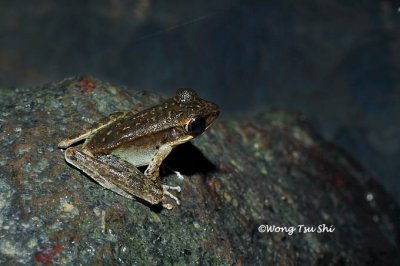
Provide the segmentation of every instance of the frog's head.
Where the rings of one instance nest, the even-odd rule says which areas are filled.
[[[215,121],[218,116],[220,111],[218,105],[208,101],[201,99],[194,90],[187,88],[178,89],[173,99],[179,107],[180,112],[183,112],[180,123],[182,124],[186,132],[194,137],[201,134]]]

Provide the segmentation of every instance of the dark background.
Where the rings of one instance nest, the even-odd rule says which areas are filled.
[[[3,1],[0,10],[0,86],[31,86],[58,80],[72,75],[89,74],[105,80],[135,88],[153,91],[169,96],[179,87],[193,87],[204,98],[212,100],[221,106],[223,116],[245,116],[271,108],[283,108],[301,112],[323,137],[338,144],[351,154],[400,201],[400,137],[400,1],[307,0],[301,1],[288,0],[252,1],[231,0],[219,1],[160,1],[149,0],[127,1],[43,1]]]

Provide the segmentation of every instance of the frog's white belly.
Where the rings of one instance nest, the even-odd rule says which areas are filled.
[[[141,166],[148,165],[155,156],[157,152],[157,148],[151,149],[132,148],[134,147],[127,149],[117,149],[112,152],[112,154],[130,163],[135,166]]]

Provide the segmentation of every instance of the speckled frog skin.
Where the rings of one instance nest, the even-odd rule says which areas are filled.
[[[199,98],[194,90],[184,88],[177,90],[175,96],[158,105],[137,113],[131,111],[114,113],[101,123],[81,133],[62,140],[58,145],[61,149],[66,147],[65,156],[66,161],[81,170],[101,185],[127,198],[140,198],[152,204],[162,204],[165,208],[172,209],[172,205],[164,202],[165,196],[173,198],[179,206],[179,200],[167,190],[171,189],[180,191],[180,187],[173,187],[161,184],[159,176],[159,168],[162,162],[175,146],[184,143],[201,134],[215,121],[219,114],[219,108],[216,104]],[[82,139],[86,139],[81,148],[69,147]],[[140,172],[136,167],[148,165],[144,173]]]

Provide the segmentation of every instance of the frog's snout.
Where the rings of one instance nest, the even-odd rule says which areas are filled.
[[[206,121],[207,127],[213,123],[217,118],[219,116],[220,112],[219,106],[213,103],[209,103],[209,107],[208,108],[210,111],[206,118]]]

